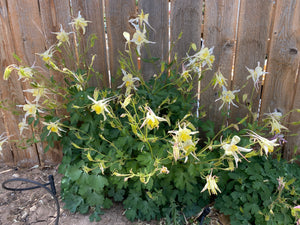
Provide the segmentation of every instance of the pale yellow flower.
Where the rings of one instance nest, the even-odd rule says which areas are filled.
[[[88,24],[86,24],[92,21],[88,21],[83,18],[80,13],[80,12],[79,10],[77,18],[74,18],[72,22],[70,24],[75,27],[75,28],[78,32],[80,29],[84,32],[82,33],[85,34],[85,31],[87,30],[85,30]]]
[[[5,137],[5,133],[2,133],[0,136],[0,155],[2,155],[2,148],[3,144],[8,142],[8,138],[10,137],[6,136]]]
[[[55,133],[59,136],[61,136],[60,131],[65,132],[60,126],[62,125],[60,124],[59,120],[58,120],[54,122],[48,122],[50,123],[45,122],[41,122],[46,126],[47,126],[47,130],[49,130],[47,137],[48,135],[49,137],[50,133]]]
[[[33,69],[30,67],[26,67],[20,66],[18,69],[17,67],[19,78],[18,80],[23,79],[21,78],[25,79],[24,81],[33,77]]]
[[[215,59],[214,55],[212,54],[213,52],[214,47],[213,47],[209,49],[203,45],[199,52],[198,52],[192,56],[188,56],[187,58],[188,62],[187,67],[191,68],[197,72],[199,72],[201,71],[200,67],[202,66],[203,67],[207,64],[210,69]]]
[[[32,101],[34,102],[38,102],[41,97],[45,94],[47,93],[47,89],[45,88],[41,85],[37,84],[37,87],[36,87],[32,89],[27,89],[22,91],[25,92],[32,93],[32,95],[36,98]]]
[[[35,119],[36,117],[37,112],[39,112],[43,113],[43,111],[39,109],[39,105],[38,104],[34,104],[30,103],[25,97],[25,100],[27,104],[21,105],[17,105],[18,107],[22,107],[25,112],[26,112],[25,114],[25,118],[26,120],[27,116],[33,116]]]
[[[214,101],[222,100],[223,102],[221,106],[219,108],[220,111],[221,109],[224,105],[224,104],[228,104],[228,106],[231,104],[235,106],[235,107],[239,107],[235,104],[234,104],[233,100],[235,99],[235,95],[233,95],[241,90],[227,91],[227,90],[225,86],[222,86],[223,90],[221,94],[220,98]]]
[[[160,171],[160,173],[167,174],[169,174],[169,171],[167,167],[163,166]]]
[[[92,107],[91,105],[92,112],[95,111],[97,115],[102,114],[104,118],[105,121],[106,119],[106,117],[105,112],[110,113],[108,109],[108,105],[107,103],[115,98],[115,97],[106,98],[101,100],[97,100],[92,98],[89,96],[88,95],[88,99],[90,99],[93,103]]]
[[[118,88],[122,88],[125,84],[126,90],[125,96],[128,96],[130,93],[132,89],[137,90],[136,86],[133,84],[137,81],[139,81],[141,80],[137,77],[133,77],[133,75],[128,73],[124,70],[122,68],[122,71],[123,75],[124,75],[122,79],[123,83],[119,86],[118,87]]]
[[[254,149],[249,149],[238,146],[237,145],[240,141],[240,136],[239,138],[236,134],[232,139],[230,144],[226,143],[222,143],[222,147],[225,151],[225,154],[223,155],[232,156],[233,156],[235,160],[236,166],[237,168],[238,166],[238,162],[241,161],[239,157],[238,158],[238,154],[245,158],[241,153],[242,152],[249,152],[253,150]]]
[[[142,125],[141,124],[141,128],[146,125],[147,125],[147,128],[151,130],[155,128],[159,128],[159,122],[163,121],[167,121],[167,120],[161,117],[156,116],[155,114],[150,107],[145,107],[148,112],[147,111],[146,117]]]
[[[143,31],[142,33],[140,30],[141,29],[137,29],[135,33],[134,32],[133,37],[131,41],[131,42],[135,43],[137,47],[137,51],[140,56],[141,54],[140,50],[142,45],[145,43],[153,43],[153,44],[156,42],[152,42],[146,39],[146,30],[144,26]]]
[[[268,72],[264,72],[262,67],[260,67],[260,63],[259,61],[257,66],[254,70],[252,69],[248,69],[250,68],[246,67],[248,71],[251,74],[246,78],[248,79],[252,78],[252,79],[254,83],[254,85],[257,91],[258,91],[259,87],[259,85],[258,87],[260,77],[267,73]]]
[[[149,20],[149,14],[144,14],[144,12],[142,9],[141,12],[136,18],[132,19],[129,20],[130,23],[134,26],[136,30],[143,26],[144,24],[144,23],[148,25],[152,30],[154,30],[149,23],[148,18]]]
[[[210,196],[212,194],[217,195],[217,191],[219,191],[221,194],[221,191],[218,186],[217,183],[217,178],[216,176],[212,176],[212,170],[210,174],[206,176],[206,184],[202,190],[201,192],[205,192],[203,191],[208,190]]]
[[[275,147],[280,145],[276,143],[277,139],[271,140],[269,140],[259,135],[252,131],[249,131],[249,134],[251,138],[252,138],[254,142],[256,142],[260,145],[261,149],[261,155],[262,153],[262,149],[264,150],[266,155],[268,155],[269,152],[273,152]]]
[[[66,43],[70,44],[69,39],[69,34],[71,33],[67,33],[63,28],[61,24],[60,27],[60,32],[54,32],[52,33],[56,34],[56,37],[59,42],[58,45],[59,46],[63,43],[68,42]]]
[[[288,130],[288,128],[284,126],[280,123],[280,119],[282,118],[282,113],[276,111],[272,113],[266,113],[265,115],[269,116],[268,117],[268,118],[264,120],[267,122],[266,124],[271,126],[271,133],[276,135],[281,133],[282,129],[287,130]]]
[[[50,48],[43,53],[41,53],[37,54],[41,56],[43,61],[49,64],[52,62],[52,58],[54,53],[54,46],[53,44]]]
[[[214,88],[218,85],[221,89],[222,86],[227,86],[227,84],[226,80],[227,80],[222,74],[219,69],[215,74],[215,76],[213,80],[213,86],[214,84],[213,88]]]
[[[22,135],[23,131],[23,130],[28,129],[29,129],[29,125],[26,123],[26,119],[24,117],[22,120],[18,125],[19,131],[20,131],[20,135]]]
[[[193,135],[199,132],[197,131],[192,131],[188,128],[187,127],[185,123],[183,128],[182,129],[179,123],[179,127],[178,131],[169,131],[169,133],[171,133],[175,134],[174,138],[176,141],[177,142],[185,142],[191,140],[192,140],[192,136],[190,135]]]

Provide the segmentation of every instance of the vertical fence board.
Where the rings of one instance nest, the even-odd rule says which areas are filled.
[[[294,92],[294,88],[295,77],[298,66],[300,53],[299,52],[300,47],[299,34],[299,24],[295,23],[299,17],[299,9],[300,11],[299,3],[295,0],[291,0],[287,1],[278,1],[277,4],[273,31],[271,39],[271,43],[267,69],[269,73],[266,77],[264,85],[262,100],[262,114],[264,113],[273,112],[276,108],[284,114],[290,110],[292,103],[292,96]]]
[[[176,53],[179,61],[186,56],[186,54],[189,48],[191,43],[196,43],[197,49],[201,49],[201,34],[202,14],[202,10],[203,0],[172,0],[171,3],[171,43],[176,41],[180,33],[182,32],[182,36],[180,40],[176,44],[172,52],[172,56]]]
[[[36,57],[35,53],[45,51],[45,38],[40,29],[41,25],[39,6],[37,1],[32,1],[28,0],[24,1],[7,1],[8,6],[10,26],[13,38],[13,42],[15,49],[15,53],[23,60],[23,64],[32,65],[35,61]],[[35,165],[40,163],[39,154],[43,155],[43,150],[38,146],[34,145],[22,150],[16,147],[13,151],[14,157],[18,166],[26,166]],[[12,81],[13,78],[8,81],[8,85],[12,85],[10,89],[10,95],[16,95],[11,98],[16,104],[24,104],[24,96],[21,90],[29,88],[28,84],[24,82],[16,82],[17,78]],[[14,138],[20,138],[17,124],[23,119],[20,115],[19,117],[11,118],[12,121],[7,122],[8,129],[12,132],[14,132]],[[27,99],[32,100],[30,95],[28,95]],[[12,54],[11,52],[6,54]]]
[[[209,48],[214,47],[215,62],[214,62],[212,70],[206,72],[201,81],[201,90],[204,90],[210,83],[215,74],[219,69],[227,81],[229,88],[231,83],[232,63],[233,58],[235,41],[238,6],[238,0],[211,0],[205,2],[204,37],[204,45]],[[218,91],[221,89],[217,87],[214,89],[210,87],[200,95],[200,105],[205,107],[203,108],[207,113],[207,118],[210,120],[215,121],[215,127],[219,128],[222,123],[222,117],[219,108],[222,102],[214,102],[218,97]]]
[[[92,77],[90,81],[90,85],[94,86],[103,87],[108,87],[109,85],[108,68],[107,64],[105,36],[104,18],[103,7],[103,0],[92,0],[94,1],[86,0],[72,0],[72,5],[73,17],[77,17],[79,11],[81,11],[81,14],[86,20],[91,21],[88,25],[85,36],[85,41],[87,42],[90,35],[94,34],[97,36],[97,40],[95,40],[95,45],[89,51],[87,57],[89,63],[91,62],[92,56],[96,54],[96,57],[93,68],[102,75],[102,80],[96,77]]]
[[[262,67],[263,67],[267,49],[267,44],[271,20],[271,16],[273,0],[262,1],[258,0],[246,1],[248,0],[241,0],[237,38],[237,48],[235,56],[234,73],[232,87],[232,89],[240,89],[246,84],[249,73],[246,68],[246,66],[251,69],[255,69],[259,61]],[[238,108],[233,106],[230,108],[231,112],[231,118],[235,118],[230,122],[236,122],[236,118],[245,116],[248,112],[247,106],[250,102],[251,94],[254,87],[252,79],[250,79],[245,87],[238,93],[240,97],[240,107]],[[253,91],[251,112],[258,112],[259,101],[260,97],[260,91]],[[248,94],[248,99],[243,103],[241,98],[244,94]]]
[[[153,63],[145,62],[141,61],[141,68],[143,76],[145,80],[149,80],[154,74],[159,73],[160,65],[160,60],[167,61],[168,59],[168,40],[169,32],[168,28],[169,20],[168,14],[169,14],[168,6],[169,2],[165,0],[151,0],[153,1],[145,0],[139,0],[139,11],[143,10],[145,14],[149,13],[149,21],[150,25],[155,29],[153,30],[146,25],[147,29],[149,32],[149,40],[157,43],[153,44],[146,45],[142,50],[142,58],[149,59],[152,57],[161,58],[157,62]]]
[[[286,159],[290,159],[294,156],[294,149],[295,151],[296,149],[295,154],[298,155],[300,154],[300,124],[294,125],[290,124],[288,128],[289,128],[290,133],[294,135],[292,136],[287,137],[287,142],[284,148],[284,158]],[[292,108],[293,109],[300,109],[300,76],[299,78],[300,72],[299,73],[300,67],[300,65],[298,68],[298,75],[297,82],[295,85],[295,91],[294,102]],[[289,118],[289,122],[291,123],[296,122],[300,122],[300,112],[292,112]],[[300,17],[299,20],[297,21],[300,21]]]
[[[4,72],[5,67],[9,65],[13,61],[10,53],[14,51],[13,43],[8,40],[12,37],[9,25],[8,16],[8,12],[6,2],[5,0],[0,0],[0,34],[1,32],[0,39],[0,97],[1,101],[5,102],[5,99],[12,99],[10,95],[11,92],[7,90],[11,87],[7,85],[3,79],[2,75]],[[14,157],[13,152],[16,151],[14,146],[6,143],[2,145],[2,150],[0,154],[0,163],[5,163],[10,166],[14,165]],[[10,124],[16,120],[14,116],[10,113],[0,108],[0,113],[1,117],[0,122],[0,134],[5,134],[9,135],[14,133],[7,130],[6,123],[8,123],[12,126],[15,126],[15,124]],[[20,87],[19,88],[20,91]]]
[[[111,85],[114,89],[122,83],[122,75],[118,76],[117,72],[120,66],[119,63],[119,52],[125,53],[125,45],[126,39],[122,36],[124,31],[128,32],[132,35],[134,32],[134,28],[129,25],[128,21],[131,17],[136,16],[136,5],[135,0],[126,0],[128,1],[120,0],[105,0],[105,9],[107,25],[108,42],[109,52],[109,67],[111,74],[112,81]]]
[[[285,114],[294,107],[299,107],[299,77],[297,87],[295,84],[295,79],[300,60],[300,56],[299,52],[300,46],[300,22],[300,5],[299,1],[293,0],[289,0],[285,1],[281,0],[277,2],[275,19],[274,23],[274,27],[271,38],[270,52],[268,60],[268,65],[267,69],[269,73],[266,77],[263,90],[262,101],[261,114],[272,112],[276,109]],[[285,157],[289,158],[292,154],[294,144],[299,144],[299,137],[288,138],[288,143],[285,149]],[[295,113],[290,118],[291,123],[295,119],[299,118]],[[290,128],[294,133],[297,129],[292,126]]]

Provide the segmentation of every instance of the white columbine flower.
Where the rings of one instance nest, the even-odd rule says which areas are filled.
[[[242,152],[249,152],[253,150],[254,149],[249,149],[238,146],[237,145],[240,141],[240,136],[239,138],[236,134],[232,139],[230,144],[226,143],[222,143],[222,147],[225,151],[224,155],[231,156],[233,156],[235,160],[236,166],[237,168],[238,166],[238,162],[241,161],[238,156],[238,154],[245,158],[241,153]]]
[[[61,127],[60,129],[61,123],[60,125],[59,120],[58,120],[54,122],[48,122],[50,123],[45,122],[41,122],[46,126],[47,126],[47,130],[49,130],[49,132],[47,136],[49,136],[50,133],[53,132],[51,133],[55,133],[59,136],[61,136],[60,131],[65,132],[65,129],[64,131]]]
[[[221,106],[219,108],[220,111],[221,109],[224,105],[225,104],[231,105],[229,104],[231,104],[235,106],[235,107],[239,107],[235,104],[234,104],[233,100],[235,99],[235,95],[233,95],[241,90],[227,91],[227,90],[225,86],[222,86],[223,90],[221,94],[220,98],[214,101],[222,100],[223,102]]]
[[[167,121],[167,120],[161,117],[156,116],[155,114],[150,107],[145,107],[147,111],[148,111],[145,119],[142,125],[141,124],[141,128],[146,125],[147,125],[147,128],[151,130],[155,128],[158,128],[159,126],[159,122],[162,121]]]
[[[52,45],[49,49],[42,53],[37,54],[41,56],[43,61],[49,64],[52,62],[52,58],[54,53],[54,45]]]
[[[53,32],[53,34],[56,34],[56,37],[59,42],[58,45],[59,47],[62,43],[67,42],[69,44],[70,44],[69,39],[69,34],[71,33],[67,33],[63,28],[61,24],[60,25],[60,32]]]
[[[250,74],[247,78],[248,79],[252,78],[252,79],[254,83],[254,85],[257,91],[258,91],[259,87],[259,85],[258,87],[260,77],[267,73],[263,71],[262,67],[260,67],[260,63],[259,61],[257,66],[254,70],[252,69],[248,69],[250,68],[246,67]]]
[[[93,103],[92,107],[91,105],[92,112],[95,111],[97,115],[102,114],[104,118],[105,121],[106,119],[106,117],[105,112],[110,113],[108,109],[108,105],[107,103],[115,98],[116,97],[111,97],[100,100],[93,99],[92,97],[88,96],[88,100],[89,98]]]
[[[9,137],[5,136],[5,133],[2,133],[0,136],[0,155],[2,155],[2,148],[3,144],[7,142]]]
[[[79,10],[77,18],[74,18],[72,22],[70,24],[75,27],[75,28],[78,32],[81,28],[83,32],[83,34],[85,34],[85,28],[87,27],[87,23],[92,21],[88,21],[83,18],[80,13],[80,12]]]
[[[200,191],[203,192],[206,190],[208,190],[210,196],[212,194],[217,195],[217,191],[219,191],[221,194],[221,191],[218,186],[217,183],[217,178],[216,176],[212,176],[212,170],[210,174],[206,176],[206,184],[202,190]]]
[[[213,88],[214,88],[218,85],[220,88],[224,86],[228,86],[227,85],[226,79],[227,80],[222,74],[219,69],[215,74],[215,76],[213,80],[213,86],[214,84]]]
[[[26,119],[24,117],[22,120],[18,125],[19,131],[20,131],[20,135],[22,135],[23,131],[23,130],[28,129],[29,129],[29,125],[26,123]]]
[[[126,90],[125,96],[128,96],[130,93],[132,89],[137,90],[137,89],[134,84],[135,81],[139,81],[141,80],[137,77],[133,77],[133,75],[128,73],[124,70],[122,68],[122,72],[124,76],[122,79],[123,83],[119,86],[118,87],[118,88],[122,88],[125,84]]]
[[[251,138],[252,138],[254,142],[256,142],[260,145],[261,149],[261,155],[262,153],[262,149],[264,150],[266,155],[268,155],[269,152],[273,152],[274,151],[274,147],[278,146],[279,144],[276,143],[277,139],[271,140],[265,139],[267,138],[262,137],[254,132],[253,131],[249,131],[249,134]]]
[[[34,104],[30,103],[25,97],[25,100],[27,104],[21,105],[17,105],[18,107],[22,107],[25,112],[26,112],[25,115],[25,119],[26,121],[27,116],[33,116],[36,120],[36,116],[37,112],[39,112],[43,113],[43,111],[39,109],[39,105],[38,104]]]
[[[134,32],[133,37],[131,41],[131,42],[135,43],[137,47],[138,54],[141,55],[140,49],[143,44],[146,43],[150,43],[154,44],[156,42],[152,42],[146,39],[146,30],[144,25],[143,32],[140,31],[140,29],[137,29],[135,33]]]

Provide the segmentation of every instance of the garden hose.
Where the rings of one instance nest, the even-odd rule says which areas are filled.
[[[53,175],[48,175],[49,183],[43,184],[40,183],[35,181],[23,178],[19,178],[9,179],[2,183],[2,187],[7,190],[14,191],[23,191],[35,189],[40,188],[44,188],[53,198],[56,204],[57,214],[55,225],[58,225],[60,213],[60,208],[58,199],[56,195],[56,191],[54,181]],[[11,188],[6,186],[6,184],[13,182],[17,182],[15,181],[21,181],[34,184],[35,186],[24,188]],[[47,187],[45,186],[50,185],[51,190]]]

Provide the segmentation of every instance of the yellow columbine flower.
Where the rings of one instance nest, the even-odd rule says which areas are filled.
[[[46,93],[47,93],[46,87],[45,89],[43,86],[39,85],[37,85],[37,87],[33,89],[31,89],[23,90],[23,92],[33,93],[31,94],[36,98],[32,101],[34,102],[38,102],[41,97]]]
[[[185,142],[191,140],[192,140],[192,136],[190,136],[199,132],[197,131],[192,132],[191,130],[187,128],[186,124],[185,123],[183,128],[180,127],[180,123],[179,125],[179,127],[178,131],[169,131],[169,133],[171,133],[175,134],[174,140],[175,138],[176,142]]]
[[[212,170],[211,173],[207,176],[206,177],[206,184],[202,190],[201,192],[205,192],[203,191],[208,190],[210,196],[212,194],[217,195],[217,191],[219,191],[221,194],[221,191],[218,186],[217,184],[217,180],[218,180],[216,176],[212,176]]]
[[[26,113],[25,114],[25,121],[27,117],[28,116],[30,115],[33,116],[35,119],[36,117],[37,112],[39,112],[43,113],[43,111],[38,108],[39,106],[38,104],[34,104],[30,103],[25,97],[25,100],[27,104],[21,105],[16,105],[19,107],[23,107],[23,109]]]
[[[67,42],[69,44],[70,44],[69,39],[69,34],[71,33],[67,33],[63,28],[61,24],[60,27],[60,32],[52,32],[57,35],[56,36],[56,37],[59,42],[58,45],[59,47],[62,43]]]
[[[2,133],[0,136],[0,155],[2,155],[2,147],[4,143],[8,142],[8,138],[10,137],[5,136],[5,133]]]
[[[143,26],[144,24],[144,23],[148,25],[152,30],[154,30],[151,26],[148,21],[149,15],[150,14],[144,14],[143,10],[141,10],[141,13],[136,17],[138,18],[130,19],[129,22],[130,23],[134,26],[137,31],[138,29],[138,28]]]
[[[15,65],[10,65],[6,67],[4,72],[3,79],[4,80],[8,80],[9,77],[12,71],[18,67]]]
[[[151,130],[155,128],[158,128],[159,126],[159,122],[162,121],[167,121],[167,120],[161,117],[156,116],[155,114],[150,107],[145,107],[147,111],[148,111],[145,119],[142,125],[141,124],[141,128],[146,125],[147,125],[147,128]]]
[[[87,27],[87,23],[91,21],[89,21],[85,20],[81,15],[79,10],[78,15],[78,17],[73,19],[73,20],[70,24],[74,26],[77,31],[80,31],[78,30],[82,29],[84,35],[85,33],[85,28]]]
[[[24,67],[20,66],[22,67],[18,68],[18,73],[19,77],[18,81],[19,80],[23,78],[25,78],[25,80],[26,80],[33,77],[33,71],[31,67]]]
[[[49,130],[49,132],[47,136],[51,134],[49,133],[55,133],[59,136],[61,136],[60,131],[66,132],[61,128],[60,129],[60,124],[58,119],[57,121],[53,122],[48,122],[50,123],[45,122],[41,122],[46,126],[47,126],[47,130]]]
[[[20,131],[20,135],[22,135],[24,129],[28,129],[29,125],[26,123],[26,119],[24,117],[22,120],[18,125],[19,131]]]
[[[104,118],[105,121],[106,119],[106,117],[105,112],[110,113],[108,109],[106,108],[108,108],[108,104],[107,103],[115,98],[115,97],[106,98],[101,100],[98,100],[98,101],[94,99],[89,96],[88,95],[88,99],[90,99],[94,104],[91,106],[92,112],[95,111],[97,115],[102,114]]]
[[[246,67],[247,69],[250,74],[247,78],[248,81],[249,78],[253,78],[252,79],[254,83],[254,85],[257,91],[258,91],[259,87],[259,85],[258,87],[260,77],[267,73],[263,71],[262,67],[260,67],[260,63],[259,61],[257,66],[254,70],[252,69],[248,69],[250,68]]]
[[[52,58],[54,53],[53,47],[54,49],[54,45],[53,44],[50,48],[43,53],[37,54],[41,56],[43,61],[49,64],[52,62]]]
[[[128,73],[124,70],[122,68],[122,71],[123,75],[124,75],[122,79],[123,83],[119,86],[118,87],[118,88],[122,88],[125,84],[126,90],[125,96],[128,96],[130,94],[131,90],[132,89],[137,90],[137,89],[134,84],[135,81],[139,81],[141,80],[137,77],[133,77],[133,75]]]
[[[167,167],[163,166],[160,171],[160,173],[167,174],[169,174],[169,171]]]
[[[215,88],[218,84],[220,88],[223,86],[227,86],[227,84],[226,80],[227,80],[222,74],[219,69],[215,74],[215,76],[213,80],[213,86],[214,84],[213,88]]]
[[[236,166],[237,168],[238,166],[238,162],[241,161],[238,156],[239,153],[244,159],[245,157],[240,153],[243,152],[249,152],[253,150],[254,149],[249,149],[238,146],[237,145],[240,141],[240,137],[239,137],[235,135],[232,139],[230,144],[224,143],[222,143],[222,147],[225,151],[225,154],[223,155],[232,156],[233,156],[235,160]]]
[[[154,43],[156,42],[152,42],[146,39],[146,30],[144,25],[143,32],[140,31],[140,29],[137,29],[135,33],[134,32],[133,37],[131,41],[131,42],[135,43],[137,47],[138,54],[141,55],[140,49],[143,44],[146,43]]]
[[[200,50],[200,51],[195,54],[192,56],[188,56],[187,58],[188,62],[187,67],[189,67],[196,71],[196,72],[200,72],[200,68],[198,67],[203,67],[207,64],[210,69],[212,67],[212,63],[213,63],[215,59],[214,55],[212,55],[213,51],[213,47],[209,49],[203,45]]]
[[[234,105],[233,99],[234,101],[235,97],[234,93],[238,92],[241,90],[227,91],[227,90],[225,86],[222,86],[223,90],[221,95],[220,98],[219,98],[214,101],[222,100],[223,102],[221,106],[219,108],[220,111],[221,109],[224,105],[225,104],[231,105],[229,104],[231,104],[235,106],[235,107],[239,107],[235,104]]]
[[[251,138],[252,138],[254,142],[256,142],[260,145],[261,149],[261,155],[262,153],[262,149],[264,150],[266,155],[268,155],[269,152],[273,152],[274,151],[274,147],[278,146],[280,144],[274,143],[278,140],[277,139],[271,140],[269,140],[259,135],[252,131],[250,131],[249,134]]]
[[[267,125],[270,125],[271,127],[271,133],[274,134],[280,134],[282,129],[288,130],[288,128],[284,126],[281,123],[280,125],[280,120],[282,116],[283,115],[279,112],[276,111],[272,113],[268,113],[264,114],[268,116],[269,117],[265,120],[267,121]]]

